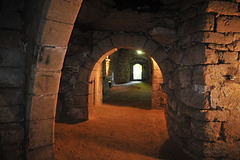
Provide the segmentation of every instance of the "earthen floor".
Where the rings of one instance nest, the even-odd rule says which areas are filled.
[[[151,90],[147,89],[149,87],[134,84],[129,86],[116,86],[111,89],[110,100],[106,100],[106,103],[100,106],[96,106],[94,112],[94,118],[78,124],[72,124],[56,123],[55,130],[55,159],[58,160],[190,160],[190,158],[184,154],[178,146],[169,140],[166,125],[164,110],[152,110],[148,104],[149,102],[142,102],[142,100],[149,101],[149,96],[151,99]],[[135,100],[127,100],[127,97],[131,98],[135,97]],[[114,104],[113,98],[119,105]],[[122,101],[122,105],[118,103]]]

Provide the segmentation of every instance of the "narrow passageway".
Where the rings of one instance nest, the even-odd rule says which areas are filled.
[[[108,98],[104,100],[104,104],[100,106],[96,106],[94,112],[94,118],[79,124],[70,124],[56,123],[55,138],[55,160],[160,160],[188,160],[189,158],[175,145],[169,139],[166,127],[166,123],[164,114],[164,110],[151,110],[151,86],[146,83],[136,83],[131,83],[113,86],[110,91],[110,94]]]

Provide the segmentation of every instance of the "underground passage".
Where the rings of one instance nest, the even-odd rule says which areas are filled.
[[[240,42],[240,0],[130,0],[1,0],[0,5],[0,108],[0,160],[39,160],[70,159],[83,160],[102,159],[106,160],[119,159],[162,159],[225,160],[240,160],[240,75],[239,64]]]

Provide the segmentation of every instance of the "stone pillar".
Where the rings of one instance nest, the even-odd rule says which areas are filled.
[[[174,63],[173,70],[170,75],[171,78],[168,83],[169,92],[176,94],[169,94],[168,101],[170,107],[167,112],[167,120],[170,137],[178,141],[185,151],[195,159],[240,159],[240,145],[239,141],[240,137],[239,102],[239,83],[238,79],[239,71],[239,47],[238,43],[239,39],[239,27],[240,21],[237,2],[215,1],[212,1],[199,4],[193,4],[197,2],[191,2],[190,4],[186,4],[179,14],[179,26],[178,31],[179,41],[175,42],[174,51],[171,58]]]

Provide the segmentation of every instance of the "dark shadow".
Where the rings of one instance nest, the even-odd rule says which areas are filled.
[[[137,108],[146,110],[150,110],[152,109],[151,105],[152,97],[152,87],[150,84],[139,81],[130,81],[132,82],[121,84],[113,85],[110,90],[109,95],[107,98],[104,98],[103,103],[108,104],[120,106],[136,107]]]
[[[192,158],[185,154],[182,150],[175,142],[170,139],[166,140],[164,144],[161,146],[159,155],[161,156],[158,158],[169,160],[192,160]]]

